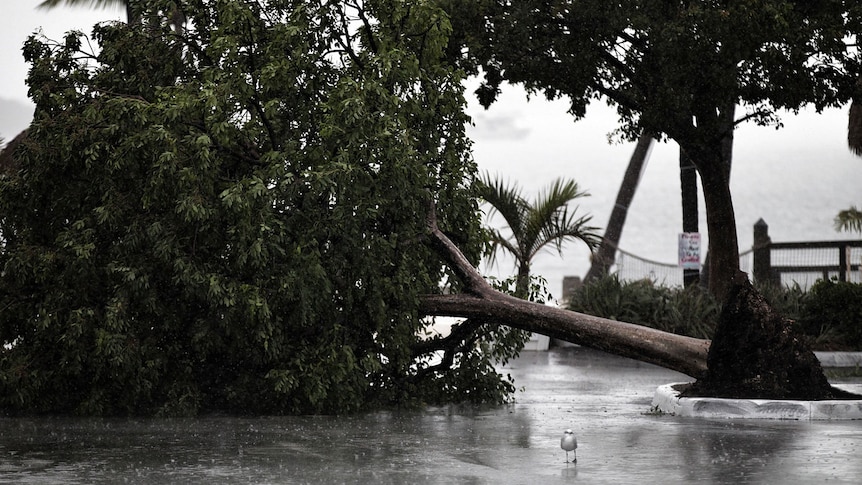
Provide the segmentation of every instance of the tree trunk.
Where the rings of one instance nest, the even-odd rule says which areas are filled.
[[[705,147],[680,145],[689,154],[700,175],[703,188],[707,219],[707,229],[709,238],[708,249],[709,279],[708,283],[710,292],[720,301],[724,301],[733,280],[739,270],[738,241],[734,211],[728,179],[729,171],[725,164],[721,146]]]
[[[823,373],[820,363],[798,332],[794,330],[792,322],[778,314],[754,289],[744,273],[739,273],[730,290],[728,301],[723,308],[718,326],[708,354],[708,369],[704,376],[686,390],[682,395],[703,397],[817,400],[851,398],[859,397],[832,387]]]
[[[643,133],[639,138],[625,173],[603,238],[598,249],[592,259],[592,264],[584,279],[586,283],[608,273],[615,260],[615,254],[619,244],[629,208],[633,199],[651,149],[653,138],[650,134]]]
[[[425,315],[451,316],[488,319],[493,322],[528,331],[664,367],[697,378],[705,372],[709,341],[665,332],[643,326],[596,317],[519,299],[492,289],[477,292],[443,295],[426,295],[421,299],[420,312]]]
[[[856,81],[855,91],[851,98],[851,104],[849,109],[848,132],[848,145],[852,152],[858,156],[862,156],[862,76]]]
[[[132,25],[137,25],[141,23],[141,15],[138,10],[139,8],[136,4],[136,0],[126,0],[126,8],[127,24],[131,26]]]
[[[528,261],[518,261],[518,273],[516,279],[516,284],[515,297],[522,299],[528,299],[530,290],[529,286],[530,284],[530,265]]]
[[[465,294],[425,295],[420,302],[420,313],[427,315],[478,318],[563,340],[665,367],[697,378],[705,372],[709,341],[669,333],[642,326],[582,314],[528,301],[494,290],[460,251],[437,227],[436,218],[433,208],[429,210],[428,221],[431,242],[448,263],[465,285]]]

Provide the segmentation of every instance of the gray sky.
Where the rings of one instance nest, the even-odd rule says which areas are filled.
[[[831,228],[832,219],[839,210],[861,203],[862,159],[852,156],[846,147],[846,107],[819,115],[812,112],[784,116],[785,128],[778,130],[746,124],[736,131],[731,187],[736,205],[741,250],[751,246],[750,228],[759,217],[766,218],[775,241],[848,238],[853,235],[838,235]],[[574,178],[593,195],[581,202],[581,210],[594,216],[593,224],[604,227],[634,144],[608,144],[607,136],[617,125],[613,110],[601,104],[590,108],[586,119],[573,124],[564,101],[548,102],[539,97],[528,103],[519,88],[506,88],[500,101],[486,112],[472,100],[469,110],[476,124],[468,131],[475,142],[474,155],[479,167],[518,182],[529,196],[559,177]],[[36,10],[40,0],[6,0],[0,26],[0,66],[0,136],[8,140],[27,125],[28,102],[25,81],[27,70],[20,51],[27,36],[40,29],[49,37],[58,39],[71,28],[89,33],[96,22],[121,19],[123,11],[62,7],[52,11]],[[651,259],[675,262],[677,229],[680,224],[677,148],[675,144],[660,144],[655,148],[630,212],[621,246]],[[554,290],[561,274],[581,274],[588,268],[589,254],[578,245],[569,245],[563,264],[555,254],[544,255],[535,265],[538,272],[546,274]],[[509,268],[500,268],[500,273],[508,273]]]

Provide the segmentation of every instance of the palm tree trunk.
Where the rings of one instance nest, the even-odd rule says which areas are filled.
[[[140,23],[140,16],[136,14],[136,10],[133,5],[134,1],[130,0],[126,2],[126,10],[127,24],[134,25]]]
[[[593,257],[591,266],[585,277],[586,283],[608,273],[615,260],[615,255],[622,233],[629,207],[632,201],[643,172],[644,167],[648,159],[653,141],[653,137],[649,134],[644,133],[639,138],[623,178],[604,236],[596,253]]]
[[[858,156],[862,156],[862,76],[857,81],[855,91],[853,95],[849,111],[848,130],[848,145],[852,152]]]
[[[520,261],[516,281],[515,297],[522,299],[528,299],[529,295],[530,275],[530,261]]]
[[[680,148],[679,153],[681,193],[682,217],[682,231],[685,233],[694,233],[699,232],[699,216],[698,205],[697,172],[692,160],[688,157],[685,151]],[[696,283],[699,279],[700,273],[697,269],[683,269],[683,279],[685,288]]]

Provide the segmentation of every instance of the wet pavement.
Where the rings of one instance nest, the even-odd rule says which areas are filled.
[[[689,379],[675,372],[576,346],[541,352],[525,352],[501,371],[515,376],[517,386],[526,388],[510,406],[481,409],[459,406],[437,407],[417,412],[386,412],[344,417],[302,417],[158,419],[0,418],[0,483],[76,484],[143,483],[233,484],[370,483],[494,484],[617,483],[858,483],[862,474],[862,421],[830,422],[700,419],[650,414],[650,404],[657,386]],[[559,442],[565,428],[572,428],[578,437],[577,464],[567,463]],[[862,390],[860,378],[848,378],[851,386]]]

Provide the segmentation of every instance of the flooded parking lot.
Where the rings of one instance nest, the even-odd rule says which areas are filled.
[[[830,422],[696,419],[650,414],[650,403],[657,385],[688,379],[676,372],[578,347],[566,347],[544,352],[526,352],[500,371],[513,374],[520,389],[513,405],[481,409],[458,406],[436,407],[416,412],[381,412],[355,416],[163,419],[0,418],[0,483],[68,484],[73,483],[197,483],[201,484],[356,483],[522,484],[543,483],[821,483],[857,483],[862,473],[862,421]],[[567,427],[578,436],[577,464],[567,463],[559,439]],[[862,390],[862,382],[849,378],[850,385]]]

